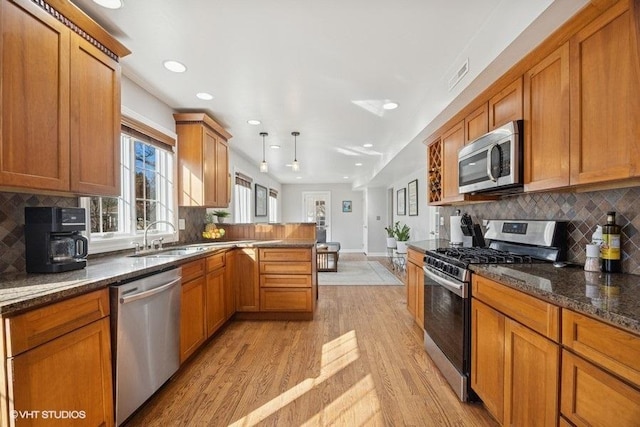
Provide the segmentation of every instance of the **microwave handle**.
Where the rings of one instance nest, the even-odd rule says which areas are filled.
[[[496,182],[497,182],[497,178],[493,176],[492,171],[492,154],[493,150],[497,148],[499,149],[498,144],[493,143],[488,149],[487,152],[486,166],[487,164],[487,175],[491,181]]]

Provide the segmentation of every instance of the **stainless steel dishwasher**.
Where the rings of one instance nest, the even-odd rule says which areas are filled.
[[[112,312],[112,339],[114,359],[116,425],[120,425],[175,373],[179,367],[181,268],[177,268],[123,284],[111,287],[110,291]]]

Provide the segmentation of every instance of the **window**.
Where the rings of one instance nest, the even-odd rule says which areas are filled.
[[[83,198],[80,203],[88,212],[90,227],[88,231],[91,252],[101,252],[109,250],[130,248],[132,240],[141,241],[145,227],[156,221],[167,221],[175,225],[174,192],[173,188],[174,174],[174,156],[171,147],[158,142],[142,133],[123,125],[121,137],[121,197],[99,197]],[[149,233],[155,238],[162,237],[166,243],[178,239],[170,225],[160,222],[151,226]]]
[[[234,191],[234,215],[236,223],[251,223],[251,194],[252,178],[240,173],[236,172]]]
[[[269,189],[269,222],[270,222],[274,223],[278,221],[277,218],[278,200],[277,198],[278,194],[277,190],[271,189]]]

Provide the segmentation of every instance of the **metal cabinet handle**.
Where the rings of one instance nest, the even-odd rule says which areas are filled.
[[[133,302],[137,300],[147,298],[164,291],[168,289],[181,282],[181,278],[178,278],[164,285],[145,291],[124,297],[120,297],[120,303],[125,304]]]

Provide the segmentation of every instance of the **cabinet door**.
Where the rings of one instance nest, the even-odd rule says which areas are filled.
[[[558,345],[518,323],[507,318],[505,322],[505,360],[504,383],[504,425],[551,426],[556,426],[558,415],[558,389],[560,358],[560,349]]]
[[[472,141],[485,134],[488,132],[488,104],[485,103],[466,117],[464,122],[465,124],[465,143]]]
[[[223,325],[226,319],[225,314],[225,297],[224,293],[225,271],[224,267],[207,274],[206,281],[206,307],[207,329],[207,336],[211,336],[216,331]]]
[[[443,134],[441,142],[443,147],[442,173],[442,202],[462,201],[465,198],[457,192],[459,187],[458,174],[458,150],[464,146],[464,121],[462,121]]]
[[[488,108],[489,110],[489,131],[515,120],[519,120],[523,118],[523,85],[522,78],[519,78],[509,85],[489,100]]]
[[[417,315],[417,280],[416,275],[417,266],[411,263],[407,263],[406,288],[407,308],[409,312],[413,317],[415,319]]]
[[[203,159],[203,175],[204,205],[213,207],[218,206],[218,201],[216,180],[217,157],[217,135],[206,127],[203,130],[203,148],[204,152]]]
[[[482,399],[487,410],[502,424],[504,413],[504,350],[505,316],[474,298],[472,302],[471,323],[471,337],[472,341],[471,356],[471,387]]]
[[[13,2],[3,0],[0,5],[2,36],[0,40],[0,79],[2,108],[0,112],[0,185],[36,189],[68,191],[70,177],[69,166],[69,47],[70,31],[61,23],[34,4],[24,4],[27,12]]]
[[[119,196],[121,192],[120,181],[120,65],[87,41],[74,34],[71,38],[70,98],[71,102],[70,108],[71,120],[70,130],[71,164],[71,190],[80,194],[114,196]]]
[[[568,351],[563,350],[562,357],[561,411],[563,416],[577,426],[604,426],[613,425],[623,427],[637,426],[640,419],[640,391]]]
[[[569,108],[570,104],[569,91],[569,44],[564,45],[527,72],[524,76],[524,168],[525,190],[531,191],[564,187],[569,185],[570,133]]]
[[[633,23],[634,17],[629,8],[629,2],[619,2],[582,29],[570,40],[571,110],[571,185],[627,178],[638,175],[640,121],[638,117],[640,110],[640,79],[638,67],[638,53]]]
[[[219,137],[216,143],[216,169],[215,176],[216,198],[216,207],[228,207],[230,198],[229,191],[229,163],[228,156],[229,158],[228,150],[229,152],[228,144],[225,140]]]
[[[226,275],[224,283],[225,312],[225,320],[228,320],[236,311],[236,296],[235,292],[234,279],[236,272],[236,249],[230,251],[225,254],[226,258]]]
[[[96,426],[110,426],[114,424],[113,413],[111,360],[109,316],[46,343],[9,360],[9,383],[13,385],[13,396],[9,396],[10,410],[25,411],[77,411],[85,416],[77,424]],[[47,421],[40,418],[22,419],[16,420],[20,426],[43,425]]]
[[[191,354],[193,354],[206,339],[205,307],[206,295],[206,278],[203,276],[182,284],[181,304],[180,347],[180,363],[184,362]]]
[[[260,310],[259,275],[258,263],[256,249],[250,248],[237,249],[235,263],[235,276],[236,310],[251,312]]]
[[[176,130],[178,137],[178,206],[204,206],[203,190],[204,181],[203,166],[203,159],[204,151],[203,146],[204,130],[203,126],[195,124],[176,124]]]

